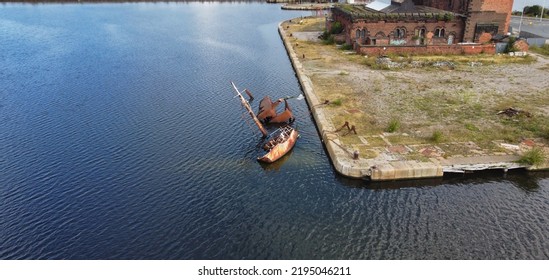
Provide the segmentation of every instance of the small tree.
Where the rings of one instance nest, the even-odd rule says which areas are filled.
[[[331,34],[338,34],[342,32],[343,31],[343,27],[341,23],[337,21],[335,21],[332,25],[330,31]]]
[[[516,41],[516,37],[509,37],[509,41],[504,51],[506,53],[518,51],[518,50],[514,45]]]

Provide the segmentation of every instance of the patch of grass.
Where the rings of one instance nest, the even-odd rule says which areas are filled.
[[[342,45],[340,49],[343,50],[347,51],[348,50],[353,50],[353,46],[349,44],[346,43]]]
[[[503,55],[478,54],[480,55],[449,55],[445,56],[439,55],[421,55],[413,56],[413,60],[418,61],[424,64],[430,64],[434,62],[441,61],[453,62],[456,66],[469,66],[473,62],[479,62],[483,65],[495,65],[515,63],[524,64],[528,64],[536,61],[536,57],[528,55],[522,57]],[[483,67],[476,67],[477,71]]]
[[[331,45],[335,44],[335,37],[332,35],[328,34],[324,36],[324,33],[322,37],[322,43],[326,45]]]
[[[534,148],[524,153],[522,156],[518,161],[519,163],[526,164],[533,166],[537,166],[542,164],[545,160],[545,156],[541,148]]]
[[[519,135],[524,137],[540,137],[544,138],[549,139],[549,124],[546,119],[546,118],[539,116],[525,117],[527,116],[518,116],[520,117],[508,118],[502,118],[500,122],[507,127],[516,130]]]
[[[435,130],[432,135],[431,137],[431,141],[436,142],[434,143],[439,143],[443,140],[444,136],[444,135],[441,131],[437,130]]]
[[[338,98],[339,99],[336,99],[330,102],[331,105],[337,106],[341,106],[342,104],[342,100]]]
[[[386,138],[391,144],[395,144],[412,145],[424,143],[424,139],[419,137],[408,136],[400,135],[402,134],[399,134],[395,135],[387,136]]]
[[[401,126],[401,124],[399,120],[397,119],[391,119],[391,120],[388,125],[386,129],[387,132],[392,133],[397,131]]]
[[[479,131],[479,128],[475,126],[476,125],[470,123],[466,123],[465,126],[466,129],[470,131]]]
[[[372,159],[377,157],[380,154],[374,150],[363,146],[359,146],[357,150],[359,151],[359,157],[362,158]]]
[[[544,45],[540,47],[534,46],[529,47],[529,50],[536,53],[547,56],[549,56],[549,44],[544,44]]]
[[[429,158],[420,153],[416,152],[413,152],[406,155],[405,156],[406,159],[409,160],[414,160],[420,162],[428,162],[430,161]]]
[[[387,142],[386,144],[381,137],[377,136],[369,136],[371,137],[366,137],[366,139],[371,147],[383,147],[387,146]]]

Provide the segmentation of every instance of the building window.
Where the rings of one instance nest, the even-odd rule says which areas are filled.
[[[426,29],[424,28],[417,28],[415,31],[415,35],[419,37],[425,37],[426,31]]]
[[[405,38],[406,34],[405,29],[403,28],[396,28],[394,34],[395,34],[395,38],[399,38],[400,39]]]
[[[445,37],[445,29],[443,28],[439,28],[435,29],[435,37]]]
[[[366,29],[357,29],[355,33],[357,39],[360,38],[365,38],[366,36]]]

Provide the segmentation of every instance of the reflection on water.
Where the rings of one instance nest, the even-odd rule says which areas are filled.
[[[260,3],[121,3],[117,4],[60,4],[40,5],[8,4],[0,6],[0,199],[0,259],[545,259],[549,258],[549,229],[546,216],[549,211],[549,175],[545,173],[514,173],[412,181],[376,183],[344,178],[334,173],[304,100],[291,99],[291,105],[301,137],[291,153],[272,166],[257,163],[260,136],[241,119],[242,112],[228,81],[250,88],[258,101],[266,94],[272,97],[297,96],[302,93],[276,30],[281,20],[311,13],[282,11],[279,6]]]

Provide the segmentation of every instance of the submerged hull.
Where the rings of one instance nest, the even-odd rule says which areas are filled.
[[[274,140],[278,142],[272,146],[264,156],[258,158],[258,162],[259,161],[267,163],[271,163],[279,159],[290,151],[294,146],[297,140],[298,136],[298,132],[294,129],[288,126],[283,129],[279,135],[278,134]]]

